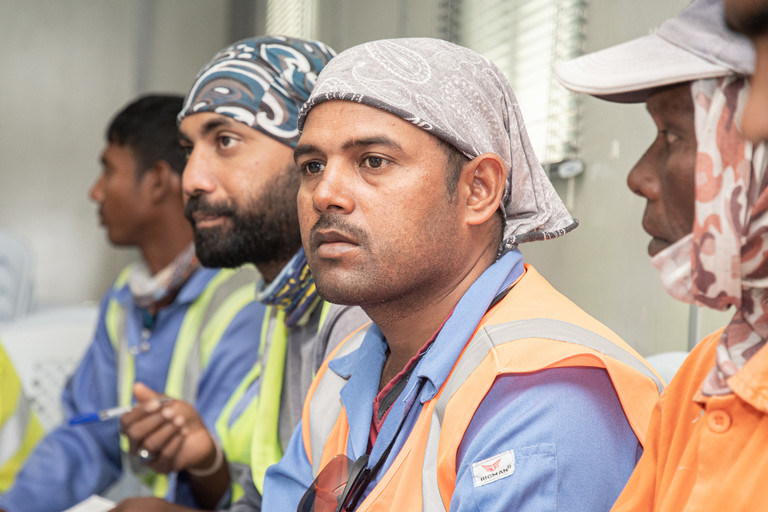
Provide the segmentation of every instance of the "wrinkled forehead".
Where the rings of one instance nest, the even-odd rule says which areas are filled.
[[[509,84],[499,69],[486,58],[468,49],[446,41],[427,38],[405,38],[374,41],[351,48],[338,55],[321,73],[309,100],[304,104],[299,115],[298,124],[301,131],[307,115],[315,106],[329,100],[342,100],[365,104],[395,115],[432,134],[456,148],[470,159],[486,151],[498,154],[509,164],[509,136],[510,108],[518,108]]]
[[[728,27],[735,31],[750,37],[768,36],[768,0],[724,0],[725,16]]]
[[[343,100],[329,100],[316,105],[307,115],[303,130],[294,154],[295,158],[307,153],[317,151],[323,152],[348,151],[356,152],[371,147],[387,148],[401,154],[413,154],[433,151],[441,148],[446,143],[431,133],[390,112],[361,103]]]

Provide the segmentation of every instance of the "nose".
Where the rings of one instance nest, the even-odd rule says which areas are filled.
[[[318,213],[348,213],[352,211],[355,203],[352,191],[354,172],[348,170],[341,164],[333,163],[329,161],[321,175],[316,177],[310,185],[312,196],[312,206]],[[302,189],[307,180],[302,180]]]
[[[192,197],[212,192],[215,188],[216,184],[213,173],[214,170],[209,159],[207,159],[203,151],[196,149],[191,149],[182,176],[182,186],[185,196]]]
[[[103,175],[99,175],[99,176],[90,189],[89,194],[90,199],[95,202],[100,203],[102,202],[104,197],[103,188]]]
[[[768,37],[763,40],[755,42],[756,52],[756,61],[754,74],[751,79],[749,95],[742,118],[741,130],[744,137],[754,142],[768,141]]]
[[[627,179],[627,184],[630,190],[635,194],[650,200],[658,199],[660,191],[659,168],[662,163],[659,158],[653,143],[638,161],[628,174]]]

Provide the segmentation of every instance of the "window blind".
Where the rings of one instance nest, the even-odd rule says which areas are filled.
[[[265,33],[270,34],[275,34],[298,37],[309,39],[316,39],[314,19],[316,0],[267,0],[266,15],[266,28]]]
[[[578,56],[582,51],[584,35],[586,0],[444,0],[442,16],[446,37],[487,57],[495,63],[508,78],[518,99],[532,143],[540,160],[545,164],[552,164],[577,157],[579,146],[580,98],[567,90],[555,80],[552,69],[555,62]]]

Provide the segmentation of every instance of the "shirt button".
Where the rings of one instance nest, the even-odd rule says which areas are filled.
[[[732,422],[730,415],[726,412],[721,410],[715,410],[710,413],[707,420],[709,428],[712,432],[717,433],[723,433],[729,430]]]

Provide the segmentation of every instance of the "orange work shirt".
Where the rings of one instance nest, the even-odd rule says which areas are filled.
[[[700,391],[701,385],[714,364],[716,347],[721,334],[720,330],[703,339],[687,358],[662,395],[652,414],[643,455],[612,511],[656,511],[660,512],[705,511],[723,512],[768,510],[768,346],[760,349],[728,383],[734,392],[719,396],[704,396]]]

